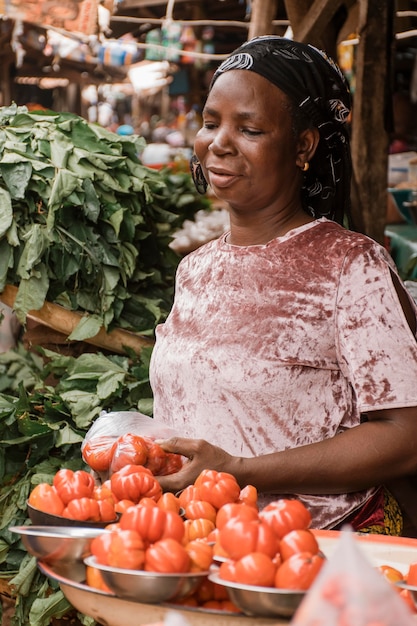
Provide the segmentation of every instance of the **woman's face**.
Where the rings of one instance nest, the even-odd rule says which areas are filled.
[[[251,71],[230,70],[218,78],[209,94],[203,113],[203,125],[195,140],[195,152],[202,166],[204,174],[215,195],[229,203],[232,208],[239,211],[267,210],[273,212],[292,210],[300,205],[301,168],[305,162],[300,155],[300,147],[294,136],[289,105],[285,94],[263,77]]]

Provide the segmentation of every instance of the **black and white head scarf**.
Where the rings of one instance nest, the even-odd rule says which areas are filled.
[[[210,90],[219,76],[230,70],[249,70],[260,74],[286,94],[310,124],[319,130],[320,139],[316,152],[304,177],[302,196],[305,210],[314,217],[327,217],[342,224],[345,216],[350,219],[351,160],[348,131],[346,123],[351,107],[351,97],[347,81],[338,66],[325,53],[310,45],[294,41],[281,37],[268,35],[255,38],[245,43],[220,65],[213,77]]]

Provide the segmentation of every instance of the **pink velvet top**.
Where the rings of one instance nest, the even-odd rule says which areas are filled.
[[[390,276],[394,265],[384,248],[365,236],[349,231],[323,218],[296,229],[263,245],[241,247],[227,244],[224,236],[203,246],[183,259],[178,268],[175,302],[167,321],[157,328],[150,373],[154,397],[154,419],[174,428],[181,436],[205,439],[235,455],[249,457],[300,446],[332,437],[360,423],[360,414],[377,409],[417,406],[417,343],[407,323]],[[311,511],[314,528],[331,528],[364,503],[376,490],[370,490],[340,495],[297,495]],[[292,494],[265,494],[264,502]]]

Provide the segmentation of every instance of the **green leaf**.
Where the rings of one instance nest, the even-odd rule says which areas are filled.
[[[68,339],[72,341],[82,341],[89,338],[95,337],[100,330],[103,324],[103,319],[96,315],[84,315],[80,321],[72,332],[69,336]]]
[[[3,236],[11,225],[12,224],[13,216],[11,197],[9,192],[1,187],[0,188],[0,237],[4,237]]]
[[[41,263],[38,267],[37,275],[33,275],[26,279],[22,279],[19,285],[18,291],[15,299],[14,308],[17,318],[23,326],[25,323],[27,314],[32,310],[40,310],[44,304],[49,284],[46,266]]]
[[[15,164],[8,164],[4,162],[0,163],[0,172],[6,184],[12,198],[15,199],[20,199],[24,198],[28,184],[32,174],[32,168],[31,163],[26,160]]]

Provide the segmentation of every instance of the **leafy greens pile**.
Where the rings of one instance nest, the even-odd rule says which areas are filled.
[[[118,136],[73,114],[48,111],[28,111],[26,107],[0,107],[0,292],[9,284],[19,286],[14,307],[20,322],[24,324],[28,311],[40,309],[46,300],[85,314],[70,338],[80,341],[94,336],[102,326],[108,330],[117,327],[152,336],[156,324],[165,318],[172,304],[173,282],[178,257],[169,246],[173,231],[203,206],[189,190],[190,177],[167,172],[162,174],[143,165],[139,156],[146,143],[138,136]]]
[[[82,321],[69,338],[79,341],[94,336],[102,325],[107,329],[122,328],[150,336],[159,322],[164,320],[171,307],[178,256],[169,246],[175,231],[199,210],[211,208],[209,202],[196,194],[189,172],[177,166],[156,171],[142,165],[139,155],[144,147],[142,138],[118,136],[73,114],[38,111],[28,112],[27,107],[0,107],[0,293],[7,283],[18,287],[14,309],[24,325],[28,311],[40,309],[46,300],[83,313]],[[54,353],[41,346],[29,351],[20,343],[16,348],[0,355],[0,577],[16,591],[16,603],[11,626],[45,626],[73,610],[55,582],[45,578],[37,568],[35,559],[26,553],[18,536],[9,530],[10,526],[28,523],[26,502],[31,489],[40,482],[50,482],[59,467],[85,468],[81,455],[81,442],[95,418],[103,411],[136,410],[152,416],[152,394],[149,383],[149,362],[152,348],[143,348],[139,356],[127,348],[125,356],[87,352],[77,357]],[[90,626],[95,620],[80,614],[81,623]]]
[[[139,356],[133,354],[127,356],[86,353],[77,357],[65,356],[40,348],[39,353],[27,352],[20,343],[17,348],[0,356],[0,577],[10,583],[16,594],[15,613],[12,619],[13,626],[48,626],[52,620],[74,611],[55,582],[45,578],[37,568],[35,558],[27,554],[18,535],[8,530],[12,526],[28,523],[26,502],[32,487],[41,482],[51,482],[58,468],[86,469],[81,456],[81,442],[96,416],[102,411],[136,409],[150,416],[152,409],[152,401],[148,375],[151,348],[144,348]],[[79,619],[87,626],[95,622],[87,616],[79,615]]]

